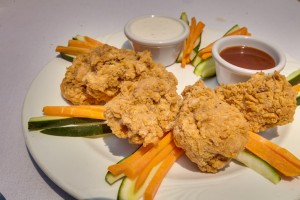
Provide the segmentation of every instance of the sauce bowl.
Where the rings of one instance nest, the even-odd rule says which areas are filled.
[[[217,80],[219,84],[228,84],[247,81],[252,74],[259,72],[263,72],[267,75],[272,74],[276,71],[281,72],[285,66],[286,62],[285,54],[278,48],[266,42],[259,39],[248,36],[228,36],[220,39],[216,41],[212,48],[212,55],[215,62],[216,68],[216,72]],[[230,47],[234,47],[235,46],[245,46],[254,48],[262,51],[268,54],[273,58],[275,62],[275,66],[271,68],[262,70],[263,69],[249,69],[237,66],[230,63],[221,57],[220,54],[223,50]]]
[[[175,61],[184,45],[184,42],[187,37],[189,33],[189,28],[187,24],[182,21],[182,20],[170,17],[154,15],[144,15],[132,19],[125,25],[124,32],[126,36],[129,40],[133,49],[137,52],[147,50],[151,52],[153,60],[158,63],[162,64],[166,66],[172,65]]]

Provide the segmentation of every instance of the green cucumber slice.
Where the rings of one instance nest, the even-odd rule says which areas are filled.
[[[121,173],[123,174],[118,175],[114,175],[110,172],[109,171],[106,173],[105,180],[106,182],[111,185],[118,181],[119,180],[125,177],[125,174]]]
[[[80,35],[77,35],[73,37],[74,40],[85,41],[86,41],[84,36]]]
[[[180,63],[182,60],[183,53],[183,49],[182,49],[179,54],[176,60],[177,63]]]
[[[117,175],[113,175],[111,172],[107,171],[105,178],[106,182],[111,185],[115,183],[117,181],[123,178],[124,177],[126,176],[123,174]],[[127,156],[117,162],[118,163],[120,163],[127,159],[129,157],[138,150],[141,146],[134,151],[134,152]]]
[[[47,128],[58,127],[62,126],[75,124],[92,123],[97,123],[105,121],[103,120],[96,119],[82,118],[75,118],[65,117],[47,116],[43,116],[39,117],[31,117],[28,122],[28,128],[30,131],[34,130],[38,130]]]
[[[199,66],[199,64],[202,60],[202,58],[197,54],[193,60],[192,59],[192,64],[195,68],[198,64]]]
[[[186,12],[182,12],[180,16],[180,19],[184,21],[188,26],[189,24],[189,20],[187,15]]]
[[[118,195],[118,200],[129,200],[127,199],[134,200],[138,200],[142,198],[145,191],[149,183],[159,168],[162,162],[153,167],[144,183],[143,184],[139,189],[138,191],[134,191],[136,180],[132,180],[127,177],[124,178],[119,188]]]
[[[300,93],[298,93],[296,98],[297,104],[298,107],[300,104]]]
[[[292,85],[296,85],[296,84],[300,83],[300,69],[297,70],[288,75],[287,78],[288,82]]]
[[[55,136],[59,136],[78,137],[90,137],[97,136],[105,134],[110,133],[112,132],[110,128],[107,124],[92,124],[94,125],[78,126],[74,126],[58,127],[50,128],[41,130],[40,132],[46,134]]]
[[[237,25],[235,25],[228,30],[223,36],[225,36],[239,29],[240,28],[239,25],[235,24]]]
[[[194,70],[194,74],[198,75],[196,76],[201,76],[203,78],[207,78],[215,75],[215,63],[212,57],[209,58],[204,60],[203,60],[196,66]]]
[[[191,53],[190,54],[190,59],[192,62],[197,55],[197,52],[193,49]]]
[[[193,47],[194,51],[196,51],[198,53],[201,43],[202,35],[202,33],[201,33],[196,40]]]
[[[74,62],[73,61],[76,57],[76,56],[69,54],[60,53],[61,57],[66,60],[70,62]]]
[[[281,179],[281,177],[278,173],[273,167],[263,160],[255,155],[246,151],[241,151],[238,155],[236,159],[238,161],[257,172],[275,184],[279,183]]]

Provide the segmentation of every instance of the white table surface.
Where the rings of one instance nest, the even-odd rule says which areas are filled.
[[[132,17],[147,14],[159,14],[178,17],[182,11],[186,11],[189,16],[195,16],[197,20],[202,20],[208,27],[225,31],[234,24],[247,26],[253,35],[271,42],[282,48],[288,55],[300,61],[300,0],[264,0],[260,1],[254,0],[243,1],[239,0],[229,0],[225,1],[219,0],[200,1],[194,0],[129,0],[125,1],[103,0],[90,0],[86,1],[74,0],[53,0],[49,1],[29,0],[0,0],[0,96],[0,114],[0,191],[6,199],[73,199],[48,178],[37,165],[26,148],[22,130],[21,117],[23,101],[32,81],[49,61],[57,55],[54,51],[56,45],[65,44],[68,39],[77,34],[84,34],[94,37],[122,31],[125,23]]]

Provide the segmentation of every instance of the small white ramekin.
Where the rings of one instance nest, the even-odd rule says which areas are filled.
[[[218,83],[221,84],[221,83],[228,84],[234,83],[243,82],[248,80],[252,74],[259,72],[263,72],[267,75],[268,74],[272,74],[276,71],[280,72],[285,66],[286,62],[286,58],[284,53],[278,48],[264,41],[248,36],[228,36],[220,39],[216,41],[212,48],[212,55],[216,65],[216,74]],[[254,70],[242,68],[234,65],[230,63],[225,60],[220,56],[220,52],[226,48],[235,46],[246,46],[258,49],[263,51],[267,53],[272,56],[275,62],[275,67],[265,70]]]
[[[170,17],[155,15],[143,15],[145,16],[140,16],[132,19],[125,25],[124,32],[126,36],[129,40],[131,44],[133,49],[138,52],[140,51],[149,50],[151,53],[154,61],[163,65],[166,66],[172,65],[175,61],[184,45],[184,42],[187,37],[189,33],[189,28],[187,24],[182,21],[182,20]],[[165,36],[168,34],[164,34],[164,31],[170,31],[166,29],[168,28],[169,24],[165,24],[161,26],[161,29],[157,30],[157,34],[155,28],[150,28],[150,32],[153,31],[156,35],[156,39],[149,39],[149,37],[144,37],[134,32],[132,28],[137,21],[145,19],[149,20],[157,21],[158,18],[163,19],[160,23],[165,23],[166,21],[171,20],[170,22],[174,23],[179,29],[175,30],[179,32],[176,36],[168,38]],[[145,25],[145,30],[149,28],[151,22]]]

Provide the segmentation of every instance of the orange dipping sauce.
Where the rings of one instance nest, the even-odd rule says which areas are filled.
[[[254,70],[262,70],[269,69],[275,67],[275,61],[272,56],[271,56],[267,53],[261,50],[254,48],[246,46],[233,46],[225,49],[220,52],[220,56],[225,60],[230,63],[239,67]]]

